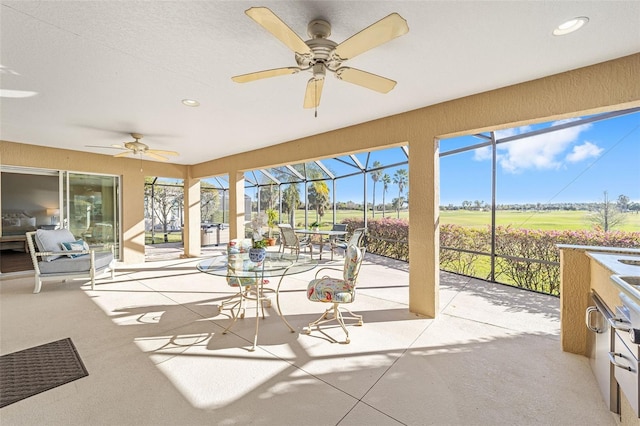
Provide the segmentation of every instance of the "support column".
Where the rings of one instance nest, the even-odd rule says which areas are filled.
[[[201,253],[200,226],[201,222],[201,194],[200,179],[194,179],[189,176],[184,181],[184,214],[183,235],[184,257],[198,257]]]
[[[123,248],[122,253],[124,263],[141,263],[145,262],[145,221],[144,208],[145,188],[145,175],[141,172],[124,174],[122,181],[122,206],[127,209],[122,216],[122,222],[123,232],[121,244]]]
[[[588,356],[587,348],[588,330],[585,326],[584,321],[586,309],[589,305],[589,297],[591,278],[590,258],[586,255],[584,250],[565,248],[560,247],[560,301],[561,345],[563,351]]]
[[[409,244],[410,275],[409,280],[409,310],[414,313],[434,318],[439,308],[439,153],[438,140],[431,136],[413,139],[409,143],[409,186],[411,193],[409,208],[410,223]]]
[[[229,171],[229,239],[240,238],[244,238],[245,232],[244,228],[245,218],[244,195],[244,186],[245,182],[244,177],[244,173],[239,171]]]

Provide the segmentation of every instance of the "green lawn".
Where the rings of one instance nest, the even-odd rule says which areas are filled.
[[[515,211],[497,211],[496,216],[496,225],[501,226],[509,225],[515,228],[537,229],[544,230],[588,230],[593,229],[593,224],[587,220],[588,211],[531,211],[527,212]],[[491,213],[487,211],[479,211],[461,210],[451,211],[440,211],[440,224],[453,224],[474,227],[484,227],[491,225]],[[624,223],[613,229],[624,231],[640,231],[640,214],[627,212],[624,216]],[[363,212],[358,210],[337,210],[335,223],[339,223],[346,218],[362,218]],[[329,210],[321,219],[322,229],[330,229],[333,222],[333,211]],[[295,227],[304,227],[304,210],[298,210],[295,215],[296,220]],[[168,235],[169,242],[181,241],[181,235],[178,231]],[[164,242],[163,232],[155,232],[155,244]],[[309,211],[308,216],[308,224],[313,223],[316,219],[315,211]],[[397,211],[387,211],[384,217],[397,218]],[[400,218],[408,218],[408,210],[400,211]],[[146,232],[146,244],[151,243],[151,232]],[[382,212],[376,212],[375,218],[382,218]],[[368,218],[372,218],[370,211]],[[283,217],[283,222],[288,221]]]
[[[363,218],[363,211],[359,210],[337,210],[335,223],[340,223],[343,219],[350,218]],[[330,229],[333,222],[333,211],[328,209],[321,220],[322,226],[321,228]],[[304,227],[304,210],[297,210],[295,216],[296,222],[295,227]],[[308,224],[313,223],[316,219],[316,215],[315,211],[308,211]],[[398,216],[396,211],[385,211],[385,217],[390,218],[397,218]],[[400,218],[408,218],[408,211],[405,210],[400,212]],[[383,218],[381,210],[380,212],[376,212],[375,219]],[[372,218],[370,211],[368,218]]]
[[[583,211],[532,211],[528,212],[510,211],[497,211],[496,216],[496,225],[501,226],[510,225],[515,228],[547,230],[576,230],[593,229],[594,225],[587,218],[589,212]],[[440,211],[440,224],[454,224],[464,226],[474,226],[483,227],[491,224],[491,212],[458,210],[456,211]],[[613,229],[623,231],[640,231],[640,214],[634,213],[625,213],[623,223]]]
[[[509,211],[496,211],[496,225],[501,226],[510,226],[517,228],[549,230],[576,230],[593,229],[594,225],[588,220],[588,211]],[[464,226],[482,227],[491,225],[491,213],[487,211],[479,211],[461,210],[451,211],[440,211],[440,224],[454,224]],[[640,213],[625,213],[623,223],[613,229],[623,231],[640,231]],[[356,210],[336,210],[336,223],[340,223],[343,219],[351,217],[361,218],[364,212]],[[323,228],[328,229],[333,222],[333,212],[328,210],[322,219]],[[296,213],[296,226],[302,227],[304,223],[304,211],[299,209]],[[316,212],[309,211],[308,218],[309,224],[316,220]],[[397,211],[387,211],[385,216],[391,218],[398,218]],[[408,218],[408,211],[400,211],[400,218]],[[376,212],[376,218],[382,218],[382,212]],[[372,218],[370,211],[368,218]]]
[[[155,232],[153,243],[152,240],[152,235],[150,231],[146,231],[145,234],[145,244],[159,244],[164,243],[164,234],[160,231]],[[168,241],[172,243],[177,242],[182,242],[182,236],[181,232],[174,232],[172,233],[168,233],[167,237]]]

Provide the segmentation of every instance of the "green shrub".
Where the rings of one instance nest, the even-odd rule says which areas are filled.
[[[640,232],[571,230],[553,231],[524,229],[498,226],[495,231],[495,262],[494,281],[553,295],[560,295],[559,250],[556,244],[564,244],[629,248],[640,248]],[[483,279],[490,279],[491,228],[474,228],[449,224],[440,226],[440,269]],[[404,261],[409,261],[408,236],[409,230],[408,219],[381,218],[367,221],[367,251],[376,254]],[[343,220],[349,232],[364,226],[363,219],[349,218]]]

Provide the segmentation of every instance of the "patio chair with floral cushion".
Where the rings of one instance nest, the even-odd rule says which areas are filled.
[[[220,311],[229,310],[231,314],[231,321],[222,333],[226,335],[239,318],[244,318],[247,303],[250,301],[256,301],[256,325],[253,345],[251,351],[255,350],[257,343],[259,315],[259,311],[261,308],[263,320],[265,318],[264,305],[270,306],[270,300],[264,297],[264,291],[273,291],[262,287],[269,282],[263,279],[263,275],[258,268],[256,274],[247,274],[246,266],[253,263],[249,258],[248,253],[253,244],[253,240],[248,238],[243,239],[234,239],[230,241],[227,250],[227,274],[226,278],[229,286],[237,289],[237,293],[225,300],[221,302]]]
[[[342,305],[353,303],[355,299],[357,280],[364,256],[365,250],[354,245],[349,245],[346,250],[344,267],[342,269],[342,278],[336,278],[325,275],[320,275],[322,271],[329,270],[341,271],[337,268],[322,268],[317,271],[315,279],[310,282],[307,289],[307,296],[310,301],[317,302],[328,303],[333,304],[315,321],[310,323],[304,330],[306,334],[310,334],[313,327],[318,327],[319,330],[321,325],[335,320],[342,328],[346,335],[345,344],[350,342],[348,331],[344,319],[353,319],[357,320],[357,325],[363,325],[363,316],[355,314]],[[350,316],[344,316],[341,309],[347,312]],[[329,319],[329,314],[333,315]]]
[[[248,277],[238,276],[235,270],[242,271],[243,267],[243,262],[249,262],[247,255],[242,255],[248,252],[252,245],[252,239],[248,238],[243,239],[232,239],[227,246],[227,254],[228,258],[227,267],[227,275],[226,279],[229,286],[237,290],[237,293],[227,299],[223,300],[220,305],[220,311],[227,309],[231,311],[233,320],[231,324],[223,333],[224,335],[235,321],[237,317],[244,318],[245,310],[245,296],[256,284],[256,280],[252,277]],[[235,308],[238,308],[236,313]]]

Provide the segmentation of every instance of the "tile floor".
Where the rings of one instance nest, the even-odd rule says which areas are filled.
[[[559,299],[446,273],[441,273],[440,314],[435,320],[421,317],[408,312],[408,265],[367,254],[353,311],[364,315],[364,327],[350,327],[351,344],[335,343],[345,335],[337,326],[307,335],[299,331],[318,316],[325,306],[307,301],[304,290],[314,271],[286,278],[281,295],[282,309],[297,332],[291,334],[271,307],[260,324],[259,347],[253,352],[248,351],[254,330],[255,308],[226,335],[221,334],[230,319],[219,313],[218,304],[231,293],[224,279],[196,271],[197,259],[167,259],[119,267],[114,282],[102,277],[93,292],[84,281],[45,282],[41,294],[32,294],[33,280],[30,276],[13,275],[0,277],[0,354],[4,354],[71,336],[90,375],[0,409],[1,425],[241,425],[616,425],[615,417],[606,410],[586,358],[561,351],[559,337]],[[222,249],[212,248],[205,255],[218,254]]]

